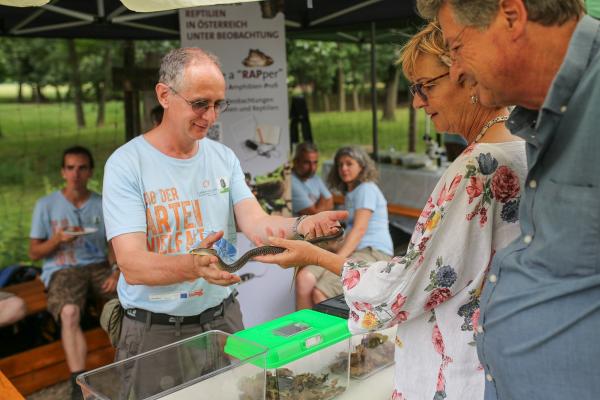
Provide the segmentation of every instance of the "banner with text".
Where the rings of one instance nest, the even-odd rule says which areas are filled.
[[[216,54],[220,59],[227,86],[226,97],[230,103],[228,110],[222,114],[209,133],[209,137],[220,141],[232,149],[240,160],[242,167],[262,204],[270,211],[283,211],[268,209],[286,205],[281,198],[285,190],[283,165],[288,161],[289,140],[287,86],[284,15],[269,2],[252,3],[182,9],[179,14],[182,47],[198,47]],[[270,201],[265,205],[265,197]]]

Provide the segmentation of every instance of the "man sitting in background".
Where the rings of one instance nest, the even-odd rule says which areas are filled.
[[[91,153],[84,147],[76,146],[64,150],[61,173],[65,183],[65,187],[38,200],[33,215],[30,236],[29,257],[34,260],[43,259],[42,279],[47,289],[48,299],[48,310],[60,324],[62,343],[67,364],[72,374],[72,399],[81,399],[82,395],[75,382],[75,377],[85,370],[87,348],[86,341],[80,326],[80,317],[89,293],[107,298],[114,296],[119,273],[117,268],[112,268],[107,261],[107,246],[105,235],[101,196],[87,188],[87,184],[92,175],[94,164]],[[114,260],[111,250],[110,259]]]
[[[310,142],[304,142],[296,146],[295,156],[293,161],[292,180],[292,210],[294,215],[311,215],[323,211],[333,210],[333,197],[321,179],[315,174],[317,170],[319,154],[316,145]]]

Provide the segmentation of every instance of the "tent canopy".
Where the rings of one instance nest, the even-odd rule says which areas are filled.
[[[0,5],[0,35],[21,37],[77,38],[122,39],[144,40],[163,39],[179,39],[179,27],[178,10],[172,8],[232,2],[231,0],[57,0],[49,2],[45,0],[0,0],[0,4],[21,5],[25,4],[38,7],[13,7],[6,5]],[[401,35],[404,27],[416,25],[421,23],[415,12],[415,0],[268,0],[273,7],[280,7],[282,3],[286,17],[286,29],[288,37],[327,40],[361,41],[368,36],[370,22],[376,22],[378,31],[385,29],[388,36],[390,31]],[[138,12],[141,10],[157,10],[150,12]]]

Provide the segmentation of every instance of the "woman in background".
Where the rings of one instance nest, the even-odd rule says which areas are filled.
[[[342,243],[336,253],[343,258],[351,258],[368,262],[390,260],[393,254],[393,246],[388,224],[387,203],[381,191],[375,182],[378,175],[375,165],[366,152],[358,147],[342,147],[336,153],[334,159],[334,165],[329,174],[328,181],[330,188],[337,190],[345,195],[345,208],[349,213],[346,234]],[[312,308],[316,303],[343,293],[340,277],[316,265],[310,265],[300,270],[296,279],[296,309]]]

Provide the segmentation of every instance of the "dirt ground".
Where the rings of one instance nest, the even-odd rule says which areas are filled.
[[[27,396],[27,400],[66,400],[70,399],[71,393],[71,387],[69,381],[64,381],[53,386],[46,388]]]

